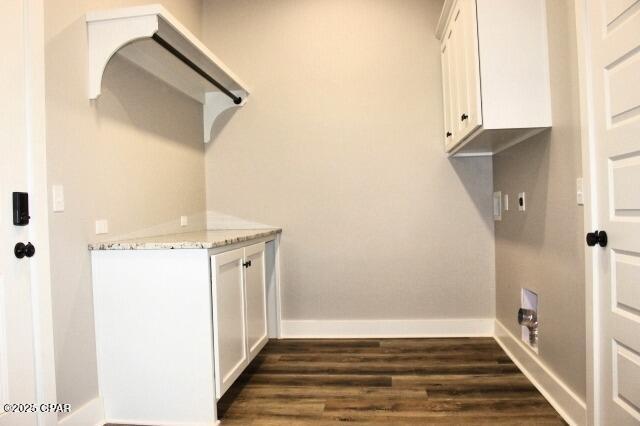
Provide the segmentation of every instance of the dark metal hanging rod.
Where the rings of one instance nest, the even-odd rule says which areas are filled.
[[[242,102],[242,98],[233,94],[233,93],[199,67],[156,33],[152,35],[152,39],[197,73],[220,90],[222,92],[233,100],[234,104],[238,105]]]

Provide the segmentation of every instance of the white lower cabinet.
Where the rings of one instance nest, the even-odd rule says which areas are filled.
[[[228,389],[268,341],[267,322],[265,268],[265,244],[261,243],[247,247],[211,256],[214,339],[216,390],[216,398],[220,398]]]
[[[93,289],[99,389],[107,423],[212,426],[217,425],[216,402],[242,373],[271,337],[277,337],[279,328],[277,261],[278,255],[278,240],[273,235],[260,240],[207,249],[92,250]]]

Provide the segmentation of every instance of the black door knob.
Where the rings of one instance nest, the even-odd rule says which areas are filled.
[[[14,252],[15,256],[19,259],[21,259],[25,257],[31,258],[35,253],[35,247],[29,242],[25,245],[24,243],[20,242],[19,242],[15,245],[14,250]]]
[[[452,135],[452,133],[450,132],[446,132],[446,137],[451,137]]]
[[[463,121],[467,119],[468,119],[468,115],[465,113],[464,112],[461,116],[461,121]]]
[[[591,247],[595,246],[597,243],[601,247],[606,247],[608,242],[608,237],[605,231],[600,231],[596,230],[595,232],[591,233],[587,233],[586,238],[587,245]]]

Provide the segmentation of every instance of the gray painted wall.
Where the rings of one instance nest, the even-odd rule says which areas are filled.
[[[204,163],[201,106],[115,57],[107,67],[102,84],[103,94],[96,102],[87,99],[87,53],[84,15],[86,11],[154,2],[126,0],[58,0],[45,2],[47,151],[49,184],[64,184],[66,209],[64,213],[49,213],[55,355],[58,400],[78,408],[98,395],[97,382],[90,258],[86,244],[97,239],[94,226],[96,218],[109,220],[110,233],[100,237],[107,239],[157,226],[166,231],[179,228],[179,215],[193,215],[192,227],[202,227],[205,204]],[[164,4],[197,34],[200,28],[200,0],[163,0]]]
[[[581,176],[580,116],[575,25],[573,2],[548,0],[547,5],[553,120],[552,130],[513,147],[493,158],[494,188],[510,195],[511,209],[495,227],[496,249],[496,316],[515,336],[520,336],[520,328],[516,320],[521,288],[526,287],[538,293],[540,322],[539,355],[542,361],[564,381],[577,394],[584,398],[586,393],[586,359],[584,249],[583,234],[583,208],[576,203],[576,178]],[[527,193],[527,212],[518,212],[515,202],[517,193],[522,191]]]
[[[253,94],[245,107],[220,121],[216,138],[206,149],[207,208],[212,211],[248,221],[282,226],[283,319],[288,320],[321,319],[387,319],[492,318],[494,314],[494,247],[491,199],[492,167],[490,158],[449,160],[442,150],[442,96],[439,44],[433,33],[443,2],[418,0],[277,0],[256,2],[249,0],[204,0],[203,41],[249,84]]]

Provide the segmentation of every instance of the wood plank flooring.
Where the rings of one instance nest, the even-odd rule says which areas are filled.
[[[488,424],[565,424],[557,413],[511,361],[492,338],[437,338],[439,339],[272,340],[247,370],[218,403],[218,410],[223,426],[326,425],[369,425]]]
[[[433,338],[426,339],[272,340],[218,403],[218,414],[224,426],[285,426],[390,425],[394,426],[443,424],[454,425],[560,425],[566,424],[545,399],[511,361],[492,338]]]

